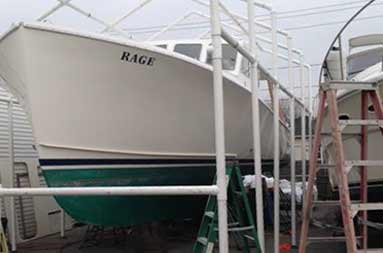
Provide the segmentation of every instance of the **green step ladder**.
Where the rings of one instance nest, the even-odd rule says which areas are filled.
[[[238,166],[228,166],[226,169],[228,192],[228,230],[230,235],[238,248],[247,253],[261,253],[261,249],[259,243],[253,215],[250,206],[246,191],[243,185],[241,172]],[[214,246],[218,238],[218,222],[217,197],[214,195],[210,195],[208,199],[196,241],[193,248],[193,253],[212,253],[214,250]],[[217,182],[215,178],[213,182]]]

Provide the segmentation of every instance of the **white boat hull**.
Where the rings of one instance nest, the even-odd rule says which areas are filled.
[[[40,159],[140,158],[144,157],[169,158],[214,158],[214,120],[212,71],[211,67],[188,58],[149,46],[143,46],[133,42],[121,41],[113,41],[103,37],[81,35],[76,33],[30,25],[21,25],[8,32],[0,41],[0,73],[13,93],[19,97],[30,116],[37,148]],[[248,90],[238,85],[232,77],[225,75],[224,84],[226,152],[240,158],[252,158],[251,94]],[[262,159],[269,159],[273,158],[273,137],[272,112],[264,104],[260,102],[262,146]],[[281,127],[281,147],[280,153],[283,158],[287,153],[287,128]]]

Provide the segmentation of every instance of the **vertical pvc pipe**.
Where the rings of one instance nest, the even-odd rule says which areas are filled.
[[[290,100],[290,147],[291,151],[290,158],[290,170],[291,192],[291,243],[293,247],[297,246],[296,232],[296,169],[295,164],[296,166],[295,155],[295,101],[293,96]],[[293,66],[292,43],[292,39],[289,35],[287,38],[288,54],[288,77],[289,85],[291,88],[291,93],[294,94],[294,83]]]
[[[8,106],[8,110],[9,138],[9,152],[11,175],[11,182],[10,187],[13,188],[14,186],[14,172],[15,174],[14,167],[14,148],[13,127],[13,105],[12,98],[10,98]],[[11,249],[13,252],[16,251],[16,228],[15,205],[15,201],[14,197],[10,197],[10,231]]]
[[[60,209],[60,234],[61,238],[64,238],[65,236],[65,213],[63,209],[61,207]]]
[[[279,117],[279,86],[278,82],[274,84],[273,93],[273,108],[274,112],[273,116],[274,130],[274,189],[274,252],[277,253],[279,252],[280,221],[280,198],[279,194],[280,186],[280,160],[279,126],[280,122]],[[276,28],[277,24],[276,16],[275,12],[271,12],[272,38],[272,71],[275,79],[277,80],[277,67],[278,51],[277,32]]]
[[[256,184],[256,201],[257,227],[258,237],[260,245],[262,252],[265,252],[264,224],[263,205],[262,169],[261,156],[261,147],[260,124],[259,102],[258,71],[258,62],[253,62],[255,63],[251,63],[250,76],[251,85],[252,93],[252,114],[253,136],[253,145],[254,165],[254,169]],[[256,41],[255,34],[255,23],[254,25],[255,13],[254,0],[248,0],[248,14],[249,38],[249,42],[250,52],[254,57],[257,61]]]
[[[305,94],[304,69],[304,65],[303,56],[301,53],[300,58],[300,73],[301,95],[301,99],[304,106],[302,107],[301,114],[301,154],[302,184],[302,188],[303,196],[305,196],[306,186],[306,121]],[[304,198],[302,198],[302,203],[304,200]]]
[[[225,163],[224,116],[223,89],[222,66],[222,49],[221,32],[219,10],[219,0],[210,0],[211,24],[212,28],[213,54],[213,61],[212,59],[213,67],[214,91],[215,137],[217,180],[217,185],[219,189],[217,198],[218,204],[218,208],[219,250],[220,253],[229,253],[228,240],[227,213],[227,191],[226,182]]]
[[[308,107],[309,113],[308,132],[309,137],[308,139],[309,143],[308,148],[308,154],[312,154],[311,153],[313,138],[313,134],[312,123],[313,119],[312,92],[312,69],[310,65],[308,65],[307,68],[308,74],[308,78],[307,82],[308,86]]]

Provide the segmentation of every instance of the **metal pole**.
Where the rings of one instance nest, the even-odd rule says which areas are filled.
[[[14,189],[14,172],[15,174],[14,167],[14,148],[13,127],[13,103],[12,99],[10,99],[8,104],[8,108],[9,140],[9,152],[11,176],[11,180],[10,187]],[[11,209],[10,218],[10,223],[11,249],[13,252],[16,251],[16,229],[15,204],[15,200],[13,196],[11,196],[10,199],[10,211]]]
[[[306,118],[305,97],[304,70],[304,66],[303,55],[300,55],[300,73],[301,93],[301,98],[303,105],[301,112],[301,160],[302,180],[302,188],[303,196],[304,196],[306,189]],[[304,201],[304,198],[302,198],[302,201]]]
[[[254,166],[254,170],[256,182],[256,202],[257,226],[258,238],[262,252],[265,252],[264,224],[263,205],[262,171],[261,154],[261,146],[259,105],[258,69],[257,56],[256,46],[255,31],[255,26],[254,22],[255,15],[254,0],[248,0],[248,12],[249,40],[250,52],[256,60],[251,63],[250,75],[252,91],[252,113],[253,135],[253,144]]]
[[[295,102],[294,98],[290,98],[290,145],[291,149],[290,160],[290,171],[291,177],[290,175],[291,187],[291,242],[292,246],[297,246],[296,233],[296,174],[295,149]],[[291,88],[291,92],[294,93],[294,81],[292,55],[292,39],[290,36],[287,38],[288,52],[288,78],[289,84]]]
[[[273,116],[274,128],[274,252],[277,253],[279,252],[280,215],[280,198],[279,194],[280,184],[280,163],[279,158],[280,158],[279,127],[279,84],[277,81],[274,85],[273,94],[273,108],[274,112]],[[271,12],[272,36],[272,71],[275,79],[277,79],[277,68],[278,52],[276,24],[277,21],[275,12]]]
[[[213,61],[214,92],[215,132],[215,139],[217,171],[217,185],[219,190],[217,198],[218,204],[218,213],[219,253],[228,253],[229,251],[227,219],[227,191],[226,182],[225,163],[224,116],[223,88],[222,65],[222,52],[221,29],[219,11],[219,0],[210,0],[211,23],[212,29],[213,55]]]

